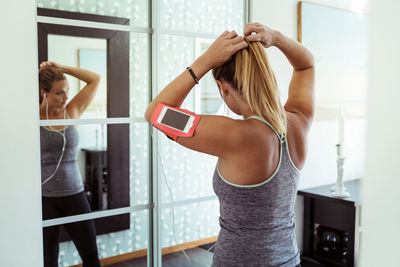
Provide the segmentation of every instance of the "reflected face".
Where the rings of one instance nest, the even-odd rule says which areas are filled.
[[[46,93],[46,98],[48,102],[49,106],[53,107],[54,108],[65,108],[67,103],[69,90],[69,85],[67,79],[53,82],[53,86],[50,90],[50,91]]]

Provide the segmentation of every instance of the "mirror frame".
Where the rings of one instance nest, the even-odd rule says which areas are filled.
[[[125,117],[129,117],[129,32],[123,31],[100,29],[45,23],[38,23],[38,67],[41,62],[48,60],[48,35],[53,34],[67,36],[96,38],[107,39],[107,118]],[[107,126],[107,148],[106,157],[107,175],[106,182],[108,186],[107,204],[108,210],[130,206],[130,201],[129,152],[129,124],[112,124]],[[114,24],[123,25],[129,25],[130,21],[126,18],[122,18],[81,13],[41,8],[37,8],[37,15],[48,17]],[[129,229],[130,227],[130,213],[120,215],[96,219],[94,220],[96,228],[97,235]],[[63,229],[60,236],[60,241],[71,240]],[[103,181],[103,171],[97,171],[97,180]],[[97,186],[98,190],[102,189],[102,186]],[[101,192],[96,193],[101,197]]]

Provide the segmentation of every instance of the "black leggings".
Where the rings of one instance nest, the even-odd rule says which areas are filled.
[[[96,241],[96,232],[93,220],[88,220],[66,224],[64,225],[80,255],[84,267],[96,267],[100,266]],[[86,213],[91,211],[89,204],[84,193],[83,192],[69,196],[61,197],[42,197],[42,206],[43,220]],[[59,232],[61,224],[56,226],[43,227],[44,259],[44,267],[58,267],[59,241]]]

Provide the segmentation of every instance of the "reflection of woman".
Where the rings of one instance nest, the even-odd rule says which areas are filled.
[[[225,32],[215,40],[208,50],[190,66],[198,80],[211,69],[223,99],[232,111],[243,116],[245,120],[235,120],[221,116],[202,116],[192,138],[178,137],[177,142],[188,148],[219,157],[213,180],[213,186],[220,202],[220,231],[214,252],[213,266],[285,266],[292,267],[300,265],[299,251],[296,244],[294,229],[294,205],[299,175],[305,161],[307,135],[314,113],[313,102],[314,70],[312,54],[300,44],[258,23],[249,23],[244,30],[246,38],[240,37],[234,32]],[[269,65],[264,48],[275,46],[283,52],[293,67],[293,74],[289,89],[289,97],[284,107],[281,105],[275,77]],[[185,71],[160,92],[147,109],[145,116],[148,121],[159,102],[174,106],[180,106],[195,84],[195,80],[189,71]]]
[[[77,163],[78,132],[74,126],[40,127],[42,187],[43,220],[91,212],[90,207],[83,191],[84,189]],[[61,65],[51,62],[44,62],[40,65],[39,76],[40,100],[40,119],[44,120],[51,119],[76,119],[80,117],[95,96],[100,80],[100,75],[87,70]],[[96,242],[96,232],[93,220],[81,221],[64,225],[75,245],[83,261],[83,266],[100,266]],[[58,266],[59,238],[59,232],[60,226],[45,227],[43,231],[44,245],[44,266]],[[67,104],[69,85],[64,74],[68,74],[86,82],[86,86]]]

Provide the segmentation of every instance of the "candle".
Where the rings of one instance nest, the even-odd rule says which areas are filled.
[[[342,108],[340,108],[339,123],[338,131],[340,150],[339,156],[342,157],[343,157],[344,153],[343,154],[344,150],[344,113]]]

